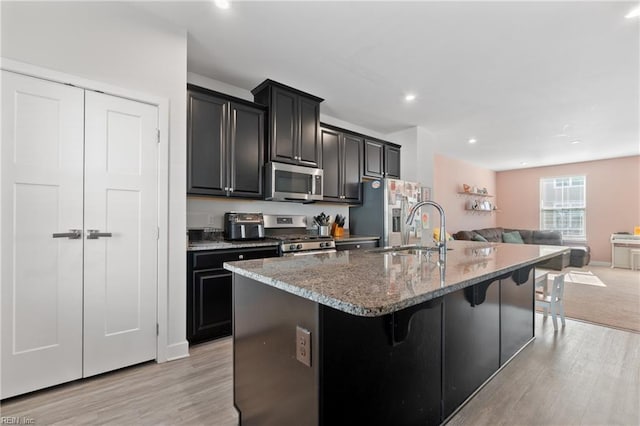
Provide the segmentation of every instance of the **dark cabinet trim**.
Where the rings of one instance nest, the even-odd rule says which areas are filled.
[[[319,116],[320,112],[319,104],[323,99],[268,79],[252,90],[254,101],[268,107],[268,121],[266,158],[270,161],[274,161],[304,166],[322,168]]]
[[[187,130],[187,193],[193,195],[208,195],[263,199],[264,136],[264,127],[266,110],[263,106],[238,98],[189,84],[188,83]]]
[[[361,176],[364,178],[371,178],[375,179],[384,178],[391,178],[400,179],[401,164],[400,163],[401,146],[394,143],[328,124],[320,122],[321,128],[349,134],[363,139],[363,143]],[[378,158],[376,158],[376,153],[369,151],[369,149],[379,149]],[[373,160],[377,164],[369,164],[370,154],[373,154]]]
[[[277,246],[218,250],[194,251],[187,252],[187,340],[193,344],[230,335],[232,331],[232,273],[222,268],[223,263],[229,261],[275,257],[279,255]]]
[[[363,139],[355,134],[330,128],[320,127],[320,139],[325,181],[324,200],[341,203],[358,204],[362,202],[362,191],[360,170],[362,166],[362,147]],[[327,144],[329,140],[326,136],[332,137],[331,145]],[[336,161],[338,164],[329,164]]]

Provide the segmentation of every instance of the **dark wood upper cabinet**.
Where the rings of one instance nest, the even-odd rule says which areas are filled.
[[[188,110],[187,127],[188,165],[187,194],[228,196],[247,198],[263,198],[264,129],[265,109],[258,105],[195,86],[188,85]]]
[[[252,90],[255,102],[267,106],[269,110],[269,118],[267,152],[267,158],[272,161],[322,168],[322,162],[320,140],[319,113],[319,106],[323,99],[317,97],[271,80],[266,80]]]
[[[321,136],[324,179],[323,194],[323,200],[328,201],[356,204],[361,202],[361,188],[362,148],[363,139],[358,136],[327,127],[322,127],[320,132]]]
[[[379,140],[365,139],[364,144],[364,163],[363,176],[370,178],[391,178],[400,179],[400,146]]]
[[[382,142],[365,139],[364,144],[364,155],[365,159],[363,176],[374,178],[384,178],[384,143]]]
[[[384,158],[385,170],[385,177],[389,178],[393,178],[400,179],[400,167],[401,161],[400,154],[401,156],[400,146],[385,144]]]

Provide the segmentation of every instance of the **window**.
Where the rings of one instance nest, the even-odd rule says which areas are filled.
[[[586,176],[572,176],[569,177],[541,178],[540,183],[540,229],[545,230],[553,230],[560,231],[564,239],[575,240],[586,240],[586,234]]]

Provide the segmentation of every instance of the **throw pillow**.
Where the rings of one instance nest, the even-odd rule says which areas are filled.
[[[519,232],[518,231],[514,231],[512,232],[504,232],[503,235],[503,242],[508,243],[524,244],[524,242]]]
[[[484,242],[488,242],[488,240],[481,235],[476,233],[476,234],[473,235],[472,240],[473,241]]]

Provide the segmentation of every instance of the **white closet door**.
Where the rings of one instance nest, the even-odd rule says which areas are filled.
[[[85,108],[85,201],[84,338],[84,377],[156,358],[157,256],[157,135],[158,110],[154,106],[98,93],[86,91]],[[92,239],[90,235],[91,230],[111,234]]]
[[[1,256],[1,377],[0,396],[5,398],[79,378],[82,373],[82,262],[83,239],[80,234],[76,240],[65,237],[53,238],[53,233],[68,233],[70,229],[83,230],[83,90],[72,87],[2,71],[2,127],[0,192],[2,207],[0,211]]]

